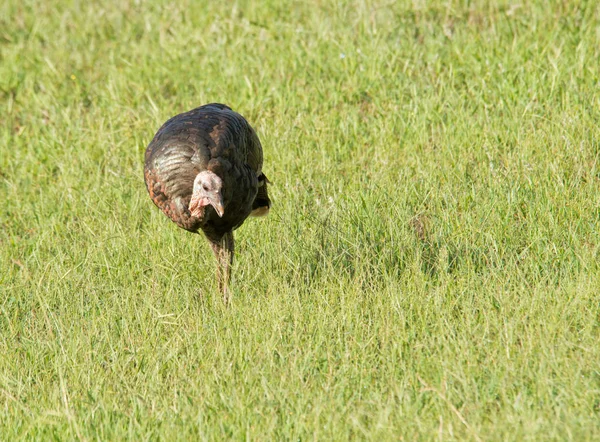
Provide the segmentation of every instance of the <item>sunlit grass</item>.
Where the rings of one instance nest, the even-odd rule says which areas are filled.
[[[42,2],[9,0],[0,5],[0,440],[228,440],[399,440],[590,440],[600,438],[599,225],[600,219],[599,114],[600,7],[593,2],[526,1],[274,2]],[[214,257],[203,239],[176,228],[151,203],[142,180],[143,151],[162,122],[175,114],[214,101],[228,104],[251,121],[262,141],[274,205],[268,219],[249,220],[238,230],[232,306],[225,308],[216,290]]]

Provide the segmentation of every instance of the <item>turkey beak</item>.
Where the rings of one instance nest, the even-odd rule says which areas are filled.
[[[222,217],[224,213],[223,199],[221,194],[220,193],[213,198],[211,198],[211,204],[214,209],[220,218],[221,217]]]

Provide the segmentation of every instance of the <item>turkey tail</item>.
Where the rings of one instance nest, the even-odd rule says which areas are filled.
[[[271,206],[271,202],[268,195],[267,186],[270,182],[266,176],[262,172],[258,177],[258,191],[253,203],[252,208],[251,216],[258,217],[267,215]]]

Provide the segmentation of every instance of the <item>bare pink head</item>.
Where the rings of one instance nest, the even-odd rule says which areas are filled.
[[[214,209],[220,218],[224,213],[222,190],[223,184],[221,178],[211,171],[202,171],[195,177],[193,188],[193,193],[189,205],[189,209],[192,216],[200,218],[204,215],[205,207],[211,205]]]

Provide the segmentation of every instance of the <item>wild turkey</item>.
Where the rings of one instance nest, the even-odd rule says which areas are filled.
[[[225,105],[214,103],[202,106],[169,119],[158,131],[145,151],[145,182],[151,198],[164,214],[183,229],[195,233],[203,232],[211,245],[217,261],[217,281],[227,303],[229,296],[229,285],[234,252],[233,230],[241,226],[249,215],[258,216],[266,215],[271,207],[267,191],[268,180],[262,172],[263,158],[262,146],[255,132],[245,119]]]

